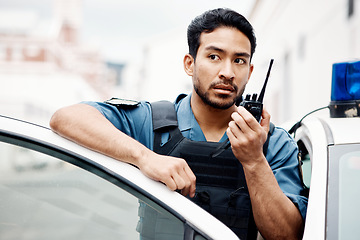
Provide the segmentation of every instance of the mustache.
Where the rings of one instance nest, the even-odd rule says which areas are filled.
[[[213,82],[210,86],[210,88],[213,88],[218,85],[228,85],[232,87],[235,91],[236,92],[238,92],[238,87],[237,85],[232,82],[234,81],[228,80],[218,80],[220,81]]]

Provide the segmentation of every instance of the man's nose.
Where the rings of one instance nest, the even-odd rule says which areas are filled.
[[[232,63],[231,61],[224,61],[222,65],[219,73],[219,77],[222,79],[234,80],[235,74]]]

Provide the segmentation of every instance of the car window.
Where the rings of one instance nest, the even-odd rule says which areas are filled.
[[[296,143],[298,144],[299,152],[299,157],[301,161],[301,165],[303,178],[304,185],[308,188],[310,188],[311,176],[311,162],[310,153],[308,152],[312,152],[307,147],[302,140],[300,140]]]
[[[139,202],[150,207],[155,213],[167,219],[171,226],[180,233],[179,239],[184,239],[184,223],[164,209],[120,181],[107,175],[94,167],[85,164],[81,168],[60,159],[22,147],[0,142],[0,239],[16,240],[21,239],[64,239],[68,240],[91,239],[139,239]],[[69,162],[77,162],[71,156],[67,156]],[[60,154],[53,152],[55,156]],[[48,149],[48,153],[52,152]]]
[[[340,240],[345,239],[354,239],[360,236],[360,223],[359,219],[360,213],[359,201],[360,197],[360,144],[345,144],[343,145],[339,145],[329,146],[329,162],[327,204],[327,239],[336,239]]]

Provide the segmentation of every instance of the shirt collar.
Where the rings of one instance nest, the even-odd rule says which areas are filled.
[[[194,114],[193,114],[190,102],[191,98],[191,94],[189,94],[178,102],[175,107],[177,112],[178,124],[179,128],[183,135],[185,137],[192,140],[197,141],[206,141],[206,139],[198,123],[195,118]]]
[[[206,141],[206,139],[193,113],[190,102],[191,98],[191,94],[190,94],[185,97],[175,104],[175,108],[177,112],[178,126],[184,137],[185,137],[191,140],[198,141]],[[225,132],[224,135],[220,141],[221,142],[228,138]]]

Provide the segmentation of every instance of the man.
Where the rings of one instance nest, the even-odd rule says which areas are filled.
[[[87,147],[136,166],[148,177],[164,183],[170,190],[181,190],[182,194],[192,199],[226,224],[243,239],[251,239],[255,237],[253,230],[257,228],[266,239],[296,239],[301,238],[306,211],[307,199],[301,195],[302,183],[299,175],[296,144],[283,129],[275,128],[269,139],[268,150],[265,159],[263,146],[266,141],[270,123],[270,115],[265,109],[262,114],[262,119],[259,124],[245,108],[234,105],[241,96],[253,70],[251,60],[256,44],[252,26],[243,16],[229,9],[217,9],[206,12],[192,21],[188,28],[189,53],[184,56],[184,68],[187,74],[193,78],[193,92],[187,96],[179,96],[175,104],[177,123],[174,128],[165,128],[158,137],[152,126],[158,123],[152,119],[155,109],[149,102],[141,102],[135,106],[116,107],[110,104],[88,102],[66,107],[57,111],[51,119],[50,126],[57,133]],[[206,148],[224,141],[229,137],[232,153],[215,160],[201,152],[199,159],[205,159],[205,164],[213,165],[215,169],[224,167],[223,173],[201,172],[203,167],[197,167],[200,163],[193,159],[189,152],[199,153],[192,145],[197,143]],[[220,200],[216,200],[223,191],[225,196]],[[227,176],[227,172],[234,172],[233,178]],[[170,151],[161,151],[169,146],[173,146]],[[153,149],[171,156],[154,153]],[[172,141],[179,137],[179,144]],[[252,225],[252,217],[256,223]]]

